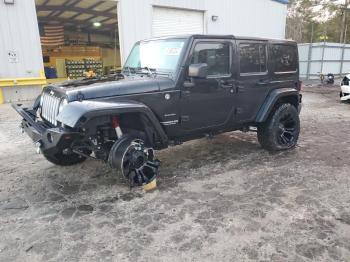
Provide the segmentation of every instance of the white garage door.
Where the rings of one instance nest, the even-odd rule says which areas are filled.
[[[185,10],[171,8],[153,7],[152,33],[154,37],[171,35],[188,34],[204,34],[204,16],[203,12],[199,11]]]

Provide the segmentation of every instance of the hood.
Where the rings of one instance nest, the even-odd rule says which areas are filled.
[[[68,97],[69,102],[81,99],[86,100],[98,98],[137,94],[144,93],[157,92],[161,89],[174,88],[174,82],[170,78],[160,77],[155,78],[146,76],[130,76],[123,79],[96,79],[73,81],[69,81],[59,84],[47,86],[46,90],[55,92]]]

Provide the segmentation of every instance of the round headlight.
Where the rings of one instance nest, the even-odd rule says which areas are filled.
[[[58,113],[60,113],[63,109],[68,103],[68,100],[64,98],[64,99],[61,100],[59,107]]]

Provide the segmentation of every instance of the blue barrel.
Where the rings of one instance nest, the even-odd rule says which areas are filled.
[[[57,72],[55,68],[51,67],[46,67],[44,68],[45,72],[45,75],[47,79],[50,79],[57,78]]]

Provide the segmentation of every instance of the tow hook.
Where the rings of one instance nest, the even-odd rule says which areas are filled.
[[[40,140],[35,143],[36,151],[37,154],[41,154],[41,151],[42,143]]]

